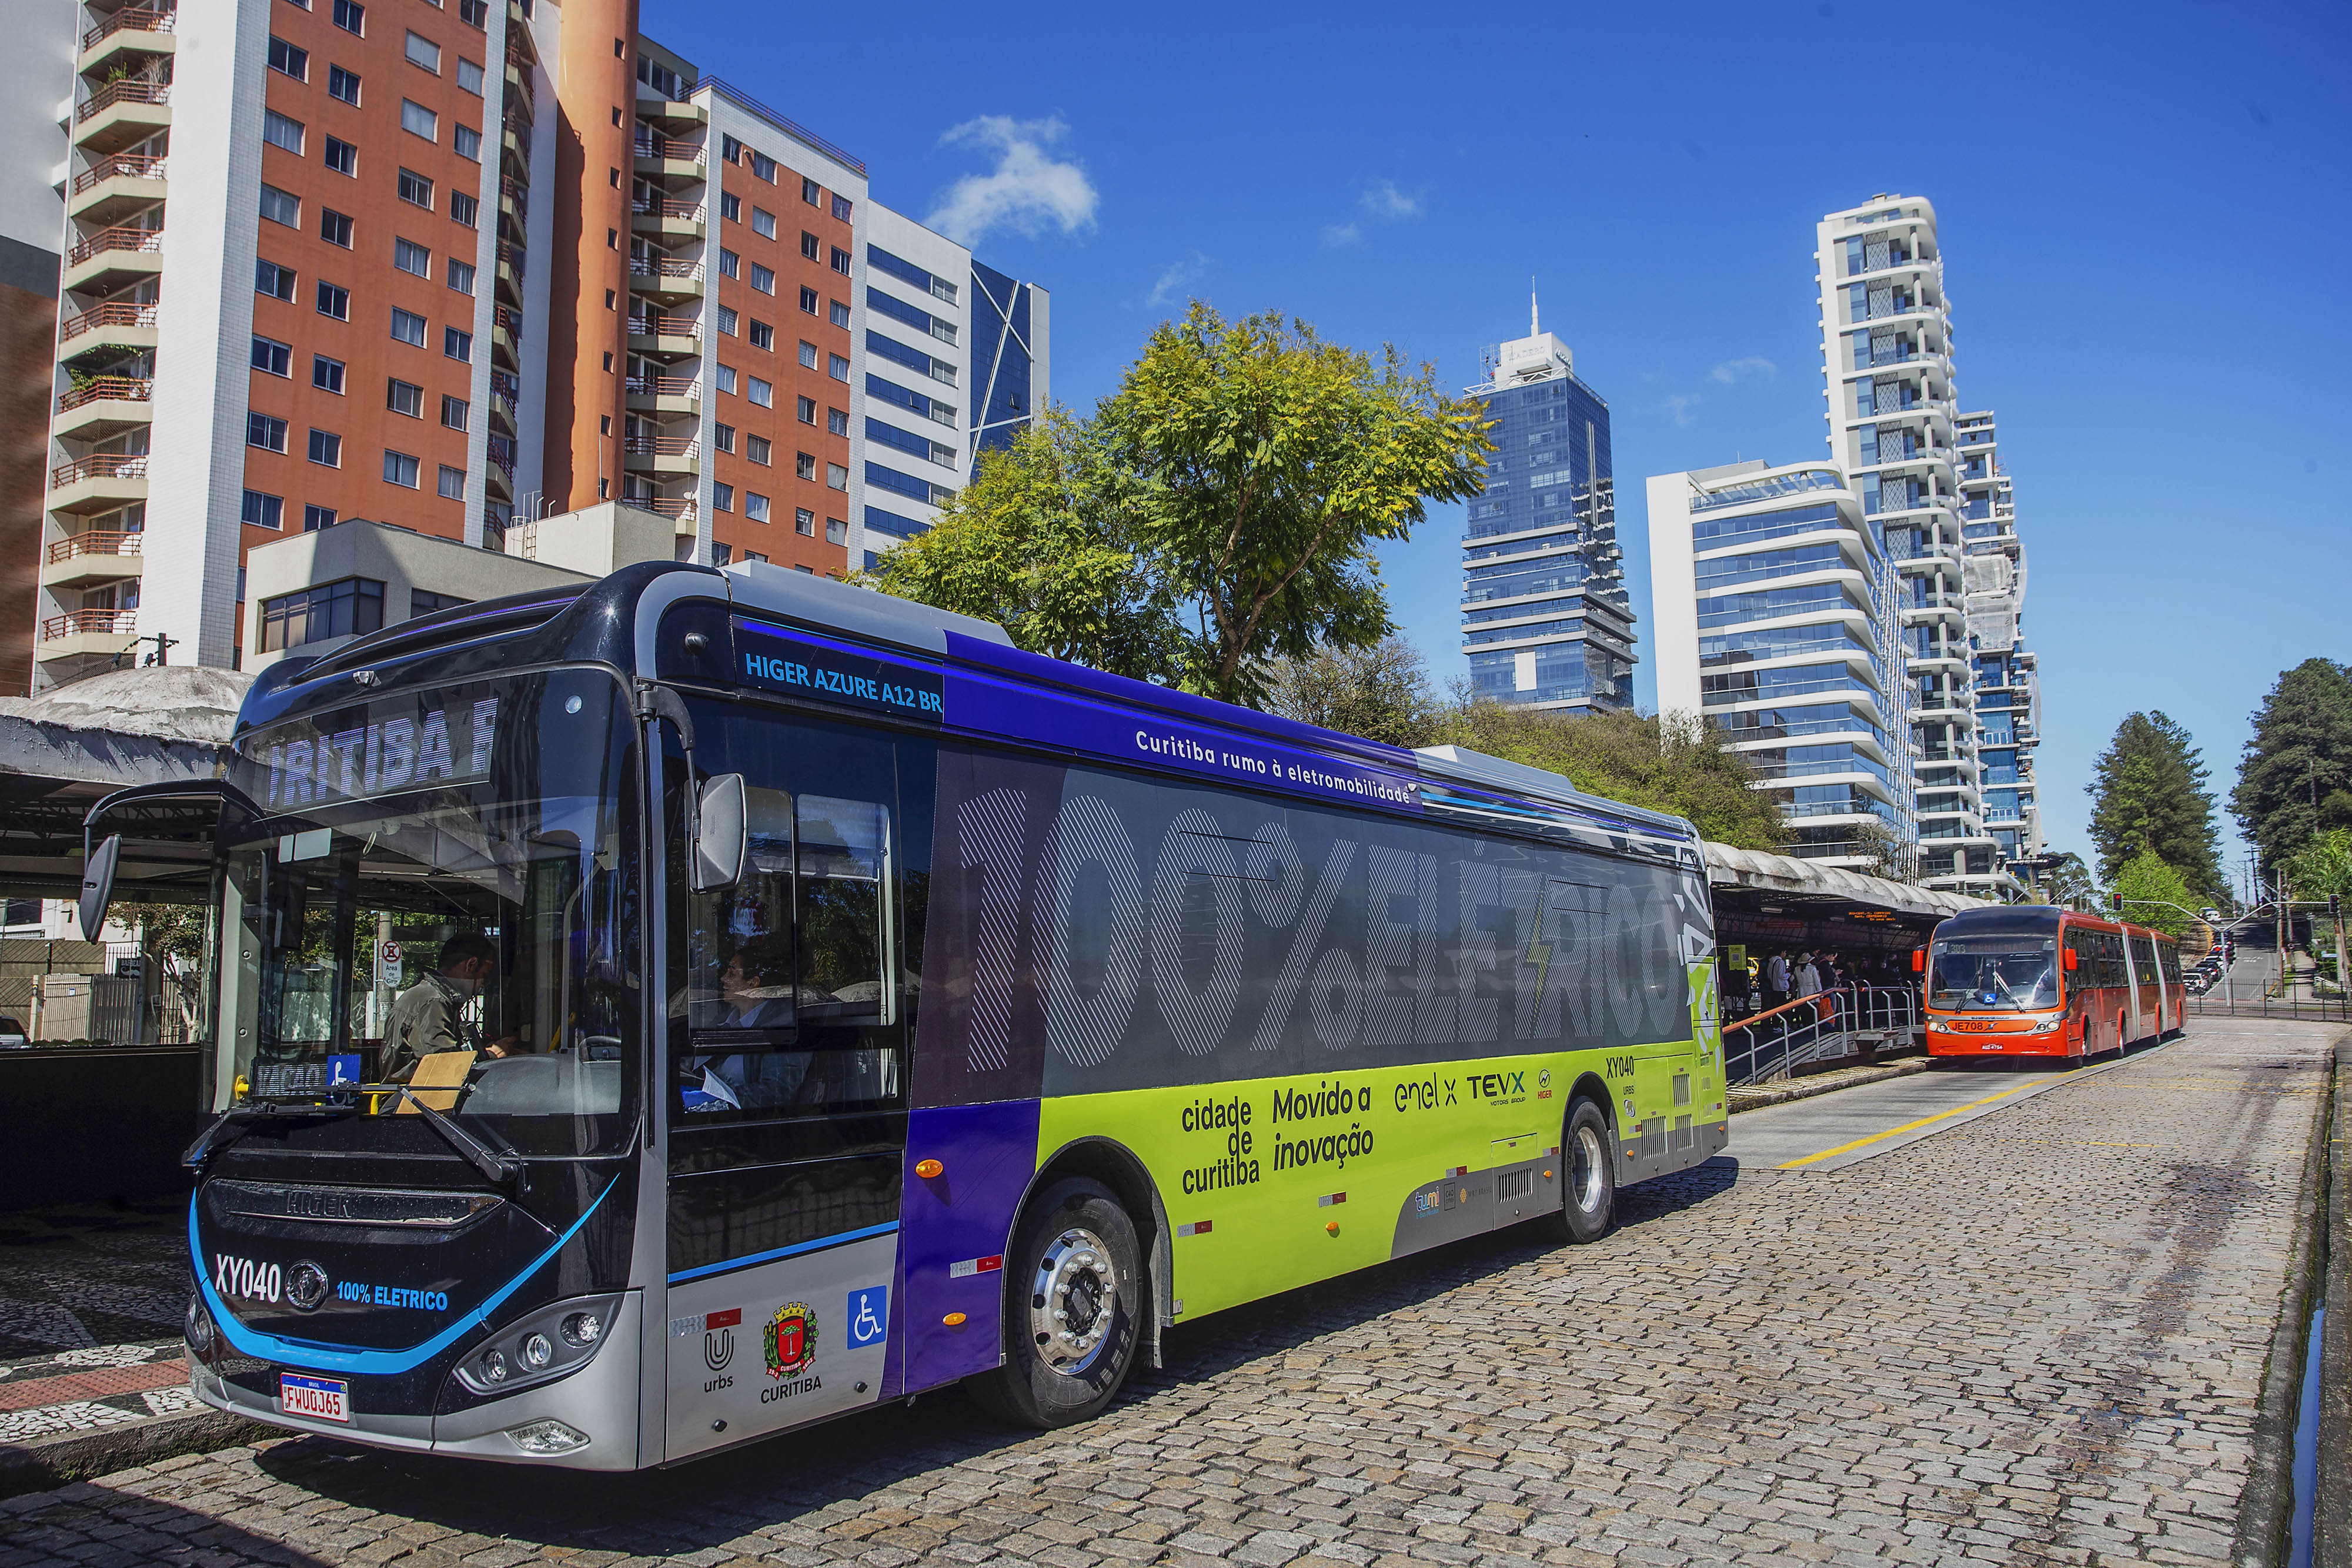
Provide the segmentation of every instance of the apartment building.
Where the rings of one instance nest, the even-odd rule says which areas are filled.
[[[1898,577],[1880,530],[1835,463],[1776,465],[1752,460],[1712,468],[1655,476],[1646,481],[1654,653],[1660,709],[1703,714],[1748,762],[1790,821],[1790,854],[1868,874],[1907,874],[1913,853],[1912,781]]]
[[[1484,350],[1486,380],[1465,392],[1486,405],[1494,445],[1482,493],[1469,503],[1464,548],[1463,640],[1475,691],[1481,696],[1580,716],[1633,706],[1634,624],[1616,538],[1608,404],[1575,374],[1570,350],[1554,334],[1542,331],[1531,301],[1530,335]]]
[[[620,501],[669,519],[680,559],[755,559],[836,575],[929,524],[987,443],[1004,440],[1046,392],[1047,292],[979,267],[969,251],[874,205],[862,162],[639,32],[630,0],[250,0],[204,8],[40,0],[79,22],[62,196],[66,212],[33,681],[46,686],[132,657],[232,665],[260,651],[265,622],[244,605],[244,553],[268,540],[357,517],[498,550],[513,523]]]
[[[0,99],[0,695],[25,695],[29,689],[41,563],[43,501],[46,486],[58,295],[62,266],[63,199],[56,184],[68,145],[51,92],[27,90]],[[73,6],[58,5],[10,15],[21,80],[60,85],[69,78],[79,45]]]
[[[2017,895],[2022,887],[2001,869],[2001,849],[1986,819],[1968,621],[1968,594],[1950,319],[1935,209],[1923,198],[1882,194],[1861,205],[1826,215],[1818,225],[1816,257],[1831,452],[1896,565],[1904,647],[1908,668],[1910,738],[1917,767],[1913,809],[1919,847],[1918,878],[1926,884],[1983,896]]]
[[[2041,733],[2037,657],[2025,644],[2022,624],[2027,559],[2018,533],[2012,481],[1999,455],[1996,417],[1990,410],[1956,415],[1955,434],[1962,506],[1967,623],[1970,640],[1980,787],[1985,823],[2004,863],[2042,853],[2033,758]]]

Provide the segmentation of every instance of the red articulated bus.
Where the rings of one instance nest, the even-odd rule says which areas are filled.
[[[2049,906],[2003,906],[1968,911],[1941,923],[1914,963],[1925,970],[1927,1043],[1930,1056],[2088,1057],[2179,1032],[2187,999],[2176,939],[2147,927]]]

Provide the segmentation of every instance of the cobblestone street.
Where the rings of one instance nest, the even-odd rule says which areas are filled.
[[[182,1459],[0,1505],[0,1568],[41,1563],[2226,1563],[2263,1369],[2282,1302],[2298,1197],[2335,1028],[2215,1019],[2183,1040],[1828,1173],[1714,1166],[1624,1194],[1622,1228],[1596,1247],[1552,1249],[1518,1232],[1479,1240],[1173,1330],[1167,1361],[1094,1425],[1048,1435],[1009,1433],[944,1394],[665,1473],[617,1479],[400,1458],[305,1437]]]

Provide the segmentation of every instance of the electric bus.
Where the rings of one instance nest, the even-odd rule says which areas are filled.
[[[2099,1055],[2179,1032],[2187,999],[2177,940],[2160,931],[2052,906],[2011,906],[1968,910],[1937,925],[1924,956],[1928,1050],[1931,1057],[2077,1058]]]
[[[459,607],[263,670],[245,701],[226,779],[124,792],[93,808],[83,915],[95,927],[127,826],[174,795],[215,816],[207,1130],[191,1150],[189,1368],[204,1403],[284,1427],[398,1448],[615,1470],[671,1463],[953,1383],[1006,1418],[1049,1427],[1097,1413],[1169,1325],[1493,1228],[1538,1218],[1580,1242],[1605,1231],[1618,1186],[1704,1162],[1727,1142],[1706,866],[1688,822],[1583,795],[1560,776],[1450,748],[1407,752],[1022,652],[997,627],[758,562],[715,570],[664,563],[628,568],[586,588]]]

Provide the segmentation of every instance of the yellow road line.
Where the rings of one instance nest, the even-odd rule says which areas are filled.
[[[2063,1082],[2083,1070],[2032,1083],[2021,1083],[1995,1094],[1826,1150],[1783,1164],[1776,1168],[1794,1170],[1876,1144],[1899,1134],[1928,1126],[1956,1115],[1993,1103],[2029,1088],[2039,1088]]]

